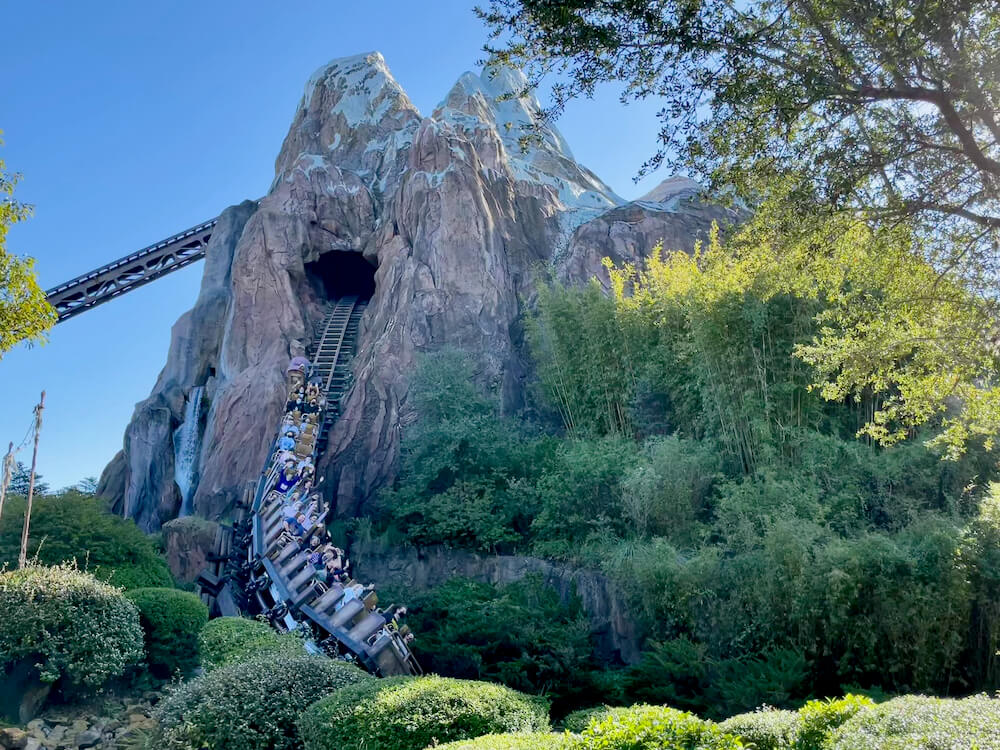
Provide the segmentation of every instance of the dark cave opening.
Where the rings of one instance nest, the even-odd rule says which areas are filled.
[[[318,260],[305,264],[305,271],[316,292],[326,299],[331,300],[350,295],[356,295],[362,300],[369,300],[375,291],[375,267],[358,252],[330,251],[320,256]]]

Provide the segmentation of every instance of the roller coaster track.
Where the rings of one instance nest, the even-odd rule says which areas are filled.
[[[210,238],[218,219],[213,218],[99,268],[50,289],[46,293],[49,302],[55,309],[58,315],[57,322],[61,322],[191,264],[203,258]]]
[[[266,498],[279,471],[276,440],[256,486],[248,489],[244,504],[249,510],[249,519],[238,519],[237,527],[249,525],[247,552],[232,555],[233,539],[223,526],[219,538],[220,557],[234,556],[242,561],[238,568],[247,574],[245,593],[235,596],[231,585],[219,585],[218,575],[202,574],[203,590],[215,580],[215,599],[222,614],[238,614],[240,610],[262,612],[280,629],[305,631],[309,638],[306,644],[314,650],[352,659],[377,676],[420,674],[422,670],[397,630],[391,629],[382,614],[376,610],[377,596],[373,590],[361,599],[345,597],[344,588],[334,583],[327,589],[316,584],[312,565],[297,544],[282,544],[283,512],[280,503],[267,504]],[[298,440],[296,452],[301,457],[308,452],[315,461],[326,432],[339,414],[339,402],[349,386],[350,361],[353,356],[360,320],[366,304],[353,296],[337,300],[318,327],[318,340],[312,351],[313,364],[309,380],[322,382],[327,401],[326,411],[316,425],[308,425]]]

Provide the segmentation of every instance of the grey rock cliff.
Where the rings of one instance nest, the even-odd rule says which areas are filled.
[[[483,378],[501,383],[505,409],[520,406],[529,365],[515,332],[538,265],[550,267],[565,281],[578,282],[602,273],[599,259],[635,260],[659,242],[688,250],[726,211],[694,200],[691,185],[668,183],[661,192],[627,204],[596,176],[576,162],[562,136],[551,127],[525,150],[519,142],[523,126],[534,122],[536,101],[498,98],[523,86],[523,77],[510,71],[463,74],[431,116],[421,115],[391,75],[381,55],[372,53],[333,61],[311,76],[277,159],[275,179],[265,199],[228,209],[213,236],[201,294],[193,309],[176,323],[167,364],[149,398],[137,406],[120,454],[105,471],[100,490],[145,528],[153,530],[177,515],[181,499],[174,480],[173,433],[183,425],[186,403],[200,385],[208,404],[192,509],[199,515],[217,519],[259,471],[281,412],[283,371],[290,356],[303,354],[326,303],[323,279],[346,253],[356,253],[370,265],[376,287],[362,323],[353,381],[319,467],[344,514],[357,514],[396,470],[402,425],[412,416],[407,405],[408,376],[416,355],[449,344],[479,353]]]

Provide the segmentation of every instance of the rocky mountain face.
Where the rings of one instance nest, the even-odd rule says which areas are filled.
[[[693,199],[696,185],[671,179],[639,201],[626,202],[576,160],[562,136],[550,127],[525,150],[518,140],[539,109],[536,100],[503,97],[524,87],[524,78],[510,70],[463,74],[430,116],[421,115],[390,73],[380,53],[334,60],[311,76],[276,162],[275,179],[266,197],[229,208],[222,215],[208,249],[201,292],[193,308],[174,325],[167,363],[149,397],[137,406],[119,453],[104,472],[99,491],[147,530],[155,530],[182,511],[181,485],[185,488],[184,511],[213,519],[222,515],[260,471],[283,406],[283,371],[290,357],[305,353],[329,297],[375,283],[362,324],[352,383],[319,468],[342,514],[357,514],[397,469],[401,431],[413,414],[407,403],[408,377],[417,355],[450,344],[479,354],[482,380],[500,384],[504,409],[518,409],[530,367],[518,327],[540,267],[573,284],[601,274],[600,259],[638,260],[662,239],[667,247],[690,249],[715,220],[729,220],[726,210]]]

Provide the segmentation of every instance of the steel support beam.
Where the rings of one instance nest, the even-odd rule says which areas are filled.
[[[51,289],[46,292],[49,303],[57,310],[58,323],[204,258],[207,245],[218,219],[214,218]]]

